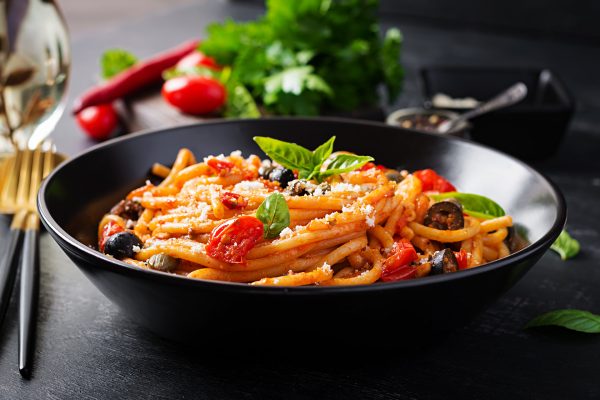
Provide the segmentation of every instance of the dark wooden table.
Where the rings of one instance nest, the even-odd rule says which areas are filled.
[[[600,78],[600,48],[586,43],[478,32],[458,28],[429,26],[407,20],[383,21],[400,26],[406,38],[402,60],[407,69],[406,88],[399,105],[418,104],[421,100],[415,72],[420,65],[443,64],[541,66],[555,70],[564,80],[578,101],[578,110],[560,153],[552,159],[535,165],[559,184],[569,203],[569,231],[582,242],[581,255],[565,264],[554,254],[546,254],[533,270],[486,312],[463,329],[434,339],[430,345],[400,352],[387,350],[408,345],[396,342],[392,331],[387,338],[362,338],[342,356],[325,351],[289,356],[285,348],[263,351],[248,343],[248,352],[205,353],[201,350],[163,340],[131,322],[90,284],[47,235],[42,235],[40,315],[35,367],[31,381],[22,380],[16,368],[17,335],[16,308],[13,301],[0,335],[0,399],[113,399],[122,398],[151,399],[306,398],[447,399],[451,398],[488,399],[536,398],[543,399],[600,398],[600,380],[597,373],[600,362],[600,337],[557,330],[523,331],[522,326],[533,316],[552,309],[575,307],[600,312],[600,246],[600,160]],[[163,14],[135,20],[121,28],[79,38],[73,42],[73,72],[69,93],[78,93],[93,82],[99,54],[106,47],[123,46],[143,57],[191,37],[199,37],[208,22],[228,16],[238,19],[251,19],[262,11],[256,6],[199,0],[196,5],[174,8]],[[71,117],[65,115],[55,132],[60,150],[73,154],[91,145],[77,130]],[[217,342],[208,329],[206,336],[197,340],[211,348]],[[323,332],[324,340],[336,341]],[[511,188],[509,181],[499,183]]]

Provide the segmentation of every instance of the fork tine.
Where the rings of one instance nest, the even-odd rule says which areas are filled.
[[[16,148],[14,156],[7,160],[6,170],[7,176],[5,180],[4,185],[0,194],[0,205],[4,208],[0,211],[12,213],[14,210],[17,194],[17,188],[22,159],[22,151]]]
[[[20,208],[27,206],[29,190],[30,188],[29,182],[30,182],[31,165],[32,153],[27,147],[23,152],[23,158],[21,163],[20,168],[17,191],[16,206]]]
[[[28,207],[31,211],[35,211],[36,203],[36,197],[40,184],[42,178],[43,158],[42,149],[40,144],[33,153],[33,157],[30,177],[30,183],[28,201]]]
[[[45,150],[44,155],[43,166],[42,179],[46,178],[52,170],[56,162],[56,160],[55,162],[56,156],[55,149],[53,145],[49,145],[49,149]]]

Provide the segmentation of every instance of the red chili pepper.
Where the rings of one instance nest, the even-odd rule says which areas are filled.
[[[163,71],[177,64],[180,59],[197,49],[199,41],[192,40],[136,64],[107,81],[103,83],[91,88],[74,101],[73,113],[77,114],[83,109],[94,105],[110,103],[115,100],[123,97],[150,84],[161,81]]]
[[[422,183],[422,191],[428,191],[449,192],[456,191],[456,188],[447,180],[443,177],[437,174],[434,170],[430,169],[426,169],[424,170],[420,170],[413,172],[413,175],[417,177]]]
[[[120,225],[113,221],[109,221],[104,227],[101,237],[99,239],[99,247],[100,251],[104,251],[105,244],[109,237],[119,232],[124,231],[124,230]]]
[[[391,255],[383,262],[383,270],[381,278],[383,280],[391,275],[395,276],[397,271],[404,267],[409,266],[410,263],[417,259],[417,254],[415,249],[411,242],[406,239],[401,239],[393,244]]]
[[[234,166],[235,165],[231,162],[224,160],[220,160],[216,158],[211,158],[207,161],[207,165],[214,169],[218,172],[231,170]]]
[[[468,266],[468,256],[467,252],[463,249],[462,249],[458,252],[454,252],[455,257],[458,263],[458,269],[461,270],[466,269]]]
[[[243,208],[248,205],[248,200],[241,195],[231,192],[225,192],[221,194],[220,199],[224,206],[231,210]]]

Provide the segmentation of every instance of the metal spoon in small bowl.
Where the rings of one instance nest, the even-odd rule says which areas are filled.
[[[462,114],[457,118],[445,121],[436,128],[437,133],[445,133],[450,131],[463,122],[485,113],[489,112],[515,104],[524,99],[527,94],[527,87],[523,82],[518,82],[499,94],[493,98],[481,104],[475,108],[467,112]]]

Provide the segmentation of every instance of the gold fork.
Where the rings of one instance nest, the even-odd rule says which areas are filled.
[[[4,258],[0,264],[0,324],[4,318],[17,271],[16,256],[21,238],[25,235],[20,261],[19,324],[19,370],[25,378],[29,378],[31,370],[30,366],[33,350],[33,340],[39,283],[39,260],[38,256],[39,218],[36,209],[36,198],[41,180],[51,171],[55,163],[55,156],[52,145],[44,142],[45,150],[39,147],[34,150],[17,150],[14,158],[6,167],[8,174],[0,195],[0,212],[14,214],[10,232],[9,246]]]

